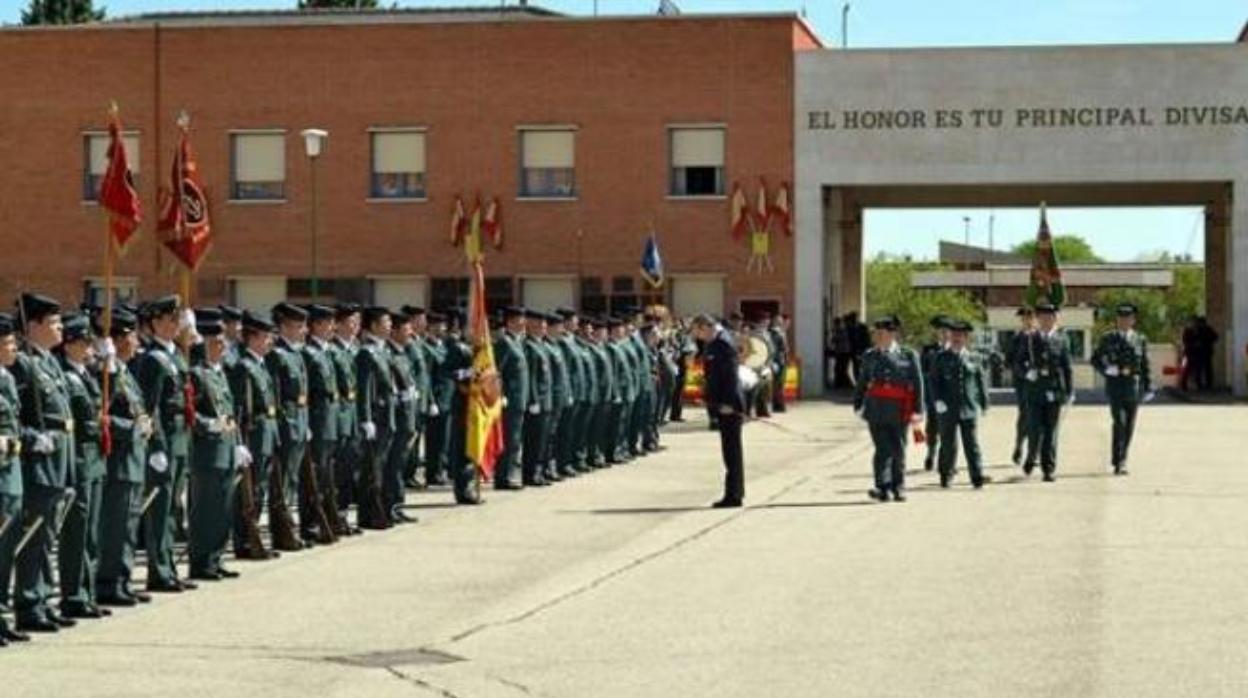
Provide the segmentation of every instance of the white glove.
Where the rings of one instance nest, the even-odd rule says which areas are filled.
[[[163,473],[167,471],[169,467],[169,463],[166,454],[157,452],[150,455],[148,460],[148,464],[151,469],[158,473]]]
[[[253,464],[252,456],[248,448],[242,444],[235,447],[235,456],[237,468],[241,469]]]
[[[428,411],[428,415],[434,417],[439,416],[440,412],[436,404],[431,401]]]
[[[508,400],[504,395],[501,399],[501,407],[505,409],[508,407]]]
[[[528,413],[533,415],[537,415],[541,413],[540,406],[534,402],[528,409]]]
[[[225,418],[218,416],[209,421],[207,427],[206,426],[208,432],[214,434],[219,434],[225,431],[226,425]]]
[[[111,338],[105,337],[97,340],[94,347],[96,355],[102,360],[110,359],[116,356],[116,351],[115,346]]]
[[[143,438],[149,438],[153,433],[154,429],[154,425],[150,417],[146,415],[142,415],[137,422],[138,430]]]
[[[1038,378],[1038,371],[1035,369],[1029,369],[1025,375],[1025,379],[1030,382],[1035,382]]]
[[[421,392],[413,387],[412,392],[412,396],[413,400],[419,400],[421,396]]]
[[[1116,366],[1107,366],[1104,370],[1104,375],[1108,377],[1117,377],[1120,373],[1120,369]]]
[[[365,422],[361,424],[361,430],[366,440],[372,441],[376,439],[377,433],[376,425],[371,422]]]
[[[312,431],[309,426],[306,432],[305,437],[305,442],[311,442],[313,437]]]
[[[1151,390],[1144,394],[1142,401],[1146,403],[1152,402],[1155,399],[1156,395],[1155,391]]]
[[[36,435],[32,447],[32,451],[41,454],[52,454],[55,450],[55,442],[51,434],[41,432]]]
[[[942,400],[938,400],[934,402],[935,411],[939,414],[944,414],[948,411],[948,407],[946,403]]]
[[[194,331],[196,326],[196,320],[194,311],[189,308],[184,308],[182,312],[179,316],[179,331]]]

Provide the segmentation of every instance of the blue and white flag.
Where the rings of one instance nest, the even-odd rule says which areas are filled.
[[[641,260],[640,269],[641,275],[653,288],[660,288],[664,282],[663,265],[655,233],[651,232],[646,243]]]

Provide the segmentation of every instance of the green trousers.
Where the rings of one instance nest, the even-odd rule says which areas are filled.
[[[190,475],[191,503],[189,514],[190,523],[189,556],[190,571],[192,575],[212,574],[220,570],[224,549],[229,541],[235,508],[236,476],[233,469],[199,467],[193,469]]]
[[[133,567],[143,495],[143,484],[106,479],[102,492],[99,543],[100,558],[96,579],[96,598],[109,598],[128,594]]]
[[[86,607],[94,604],[99,555],[99,536],[103,478],[95,477],[78,481],[74,487],[76,496],[65,517],[61,531],[57,558],[62,608]]]

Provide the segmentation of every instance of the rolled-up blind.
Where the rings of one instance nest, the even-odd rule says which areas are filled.
[[[283,182],[285,178],[285,138],[283,134],[235,134],[233,138],[234,142],[234,155],[235,181],[244,182]]]
[[[91,175],[102,175],[106,172],[108,163],[107,153],[110,140],[108,136],[103,134],[93,134],[88,136],[89,170]],[[122,139],[131,173],[138,174],[140,170],[139,136],[122,134]]]
[[[397,174],[420,173],[425,171],[425,134],[418,132],[379,132],[372,135],[373,158],[373,172],[380,174]]]
[[[672,166],[677,167],[721,167],[724,163],[724,130],[716,128],[703,128],[701,129],[673,129],[672,134]]]
[[[528,168],[574,168],[574,131],[524,131],[522,137],[523,167]]]

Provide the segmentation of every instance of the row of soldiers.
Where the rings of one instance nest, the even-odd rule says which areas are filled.
[[[992,479],[985,474],[982,451],[978,441],[978,420],[990,407],[985,363],[969,343],[974,329],[970,323],[941,316],[932,319],[937,338],[920,353],[899,344],[900,321],[892,314],[874,321],[873,347],[863,356],[862,377],[855,389],[854,408],[869,425],[875,448],[874,462],[875,485],[868,495],[880,501],[905,501],[905,452],[910,433],[927,444],[926,470],[938,469],[941,487],[948,488],[956,476],[959,439],[965,453],[971,485],[978,490]],[[1007,351],[1018,404],[1013,461],[1029,476],[1039,464],[1045,482],[1055,482],[1058,459],[1058,442],[1063,412],[1075,399],[1070,341],[1059,325],[1060,309],[1050,303],[1019,309],[1020,326]],[[1137,307],[1123,303],[1115,308],[1116,327],[1102,336],[1092,357],[1093,368],[1104,377],[1113,422],[1110,465],[1116,475],[1127,474],[1127,460],[1139,406],[1153,398],[1146,338],[1135,330]]]
[[[176,593],[197,588],[196,583],[238,577],[222,563],[230,542],[239,559],[267,559],[346,536],[416,521],[403,510],[406,487],[453,484],[458,504],[481,504],[478,470],[465,456],[467,397],[474,355],[463,334],[461,309],[432,312],[411,305],[400,308],[277,304],[268,318],[226,306],[189,311],[175,294],[142,305],[64,313],[56,300],[28,293],[18,299],[16,317],[0,313],[0,610],[16,614],[15,629],[0,616],[0,645],[110,614],[109,607],[151,602],[151,592]],[[659,428],[679,396],[683,340],[657,317],[629,310],[623,317],[583,318],[569,308],[550,313],[507,307],[493,347],[503,379],[506,446],[494,483],[497,489],[542,486],[659,450]],[[174,534],[187,518],[189,576],[179,576],[174,554]],[[131,586],[137,546],[147,549],[146,592]],[[54,547],[61,603],[52,607]],[[267,509],[269,541],[261,537],[261,513]],[[16,592],[9,610],[9,589],[16,561]]]

